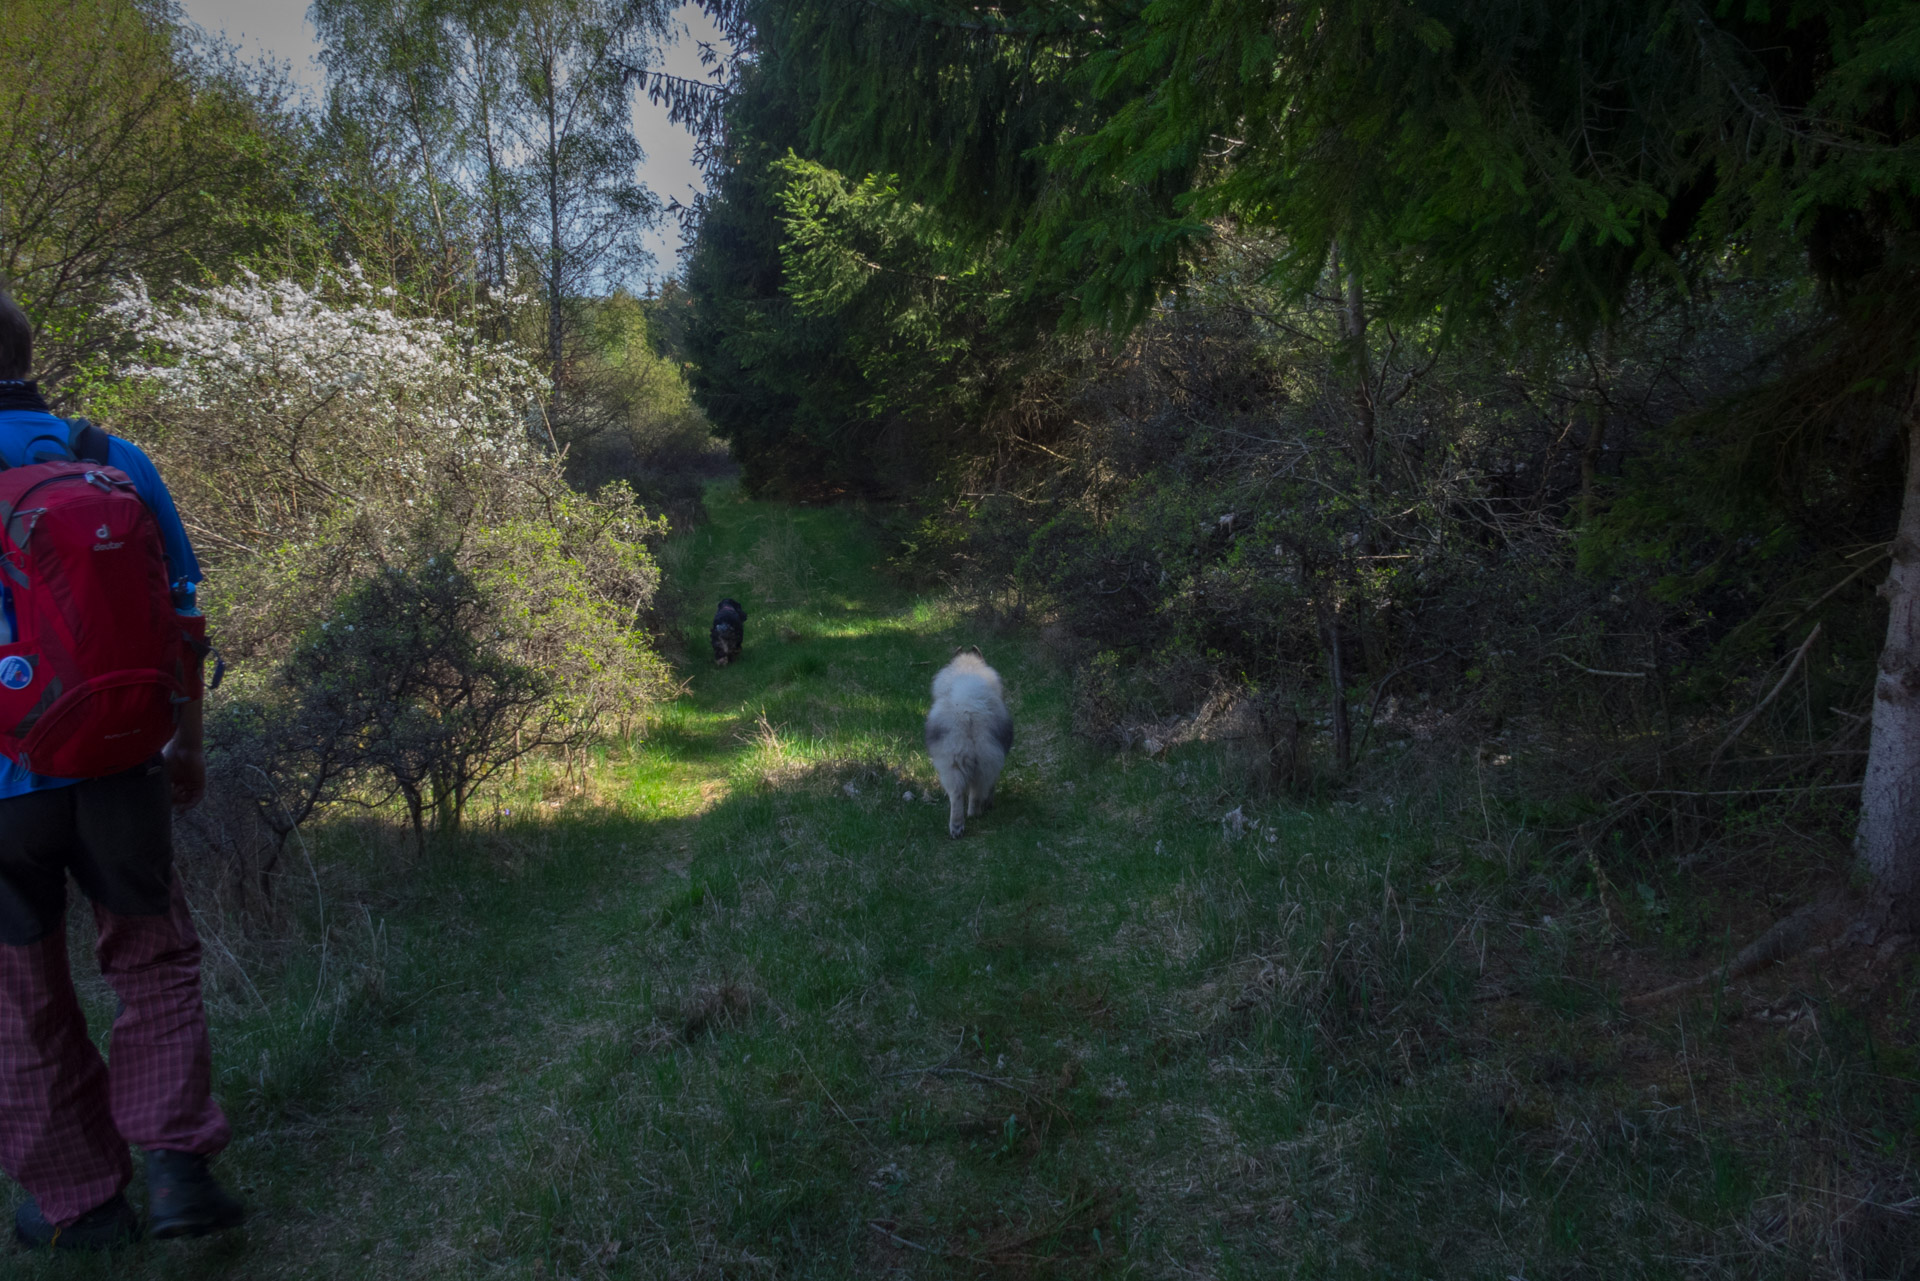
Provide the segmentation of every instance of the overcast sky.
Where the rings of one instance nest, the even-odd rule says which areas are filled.
[[[251,62],[267,58],[289,67],[296,83],[317,104],[324,81],[314,31],[305,16],[309,0],[181,0],[186,17],[211,33],[222,34]],[[667,123],[665,110],[640,99],[633,108],[634,134],[647,154],[639,176],[664,204],[676,198],[685,204],[705,186],[692,160],[693,139],[684,129]],[[706,78],[698,61],[697,38],[717,42],[719,37],[702,9],[689,3],[674,12],[671,25],[678,39],[664,52],[664,70],[690,78]],[[670,219],[646,238],[656,260],[653,275],[670,275],[676,270],[680,238],[679,226]]]

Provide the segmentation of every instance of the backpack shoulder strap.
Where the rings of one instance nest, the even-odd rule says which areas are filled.
[[[69,451],[76,461],[92,462],[104,466],[109,464],[110,437],[107,432],[83,418],[68,419],[69,436],[68,445]]]
[[[66,440],[61,442],[58,437],[50,434],[34,437],[27,446],[30,462],[34,446],[43,441],[63,443],[70,456],[76,461],[92,462],[102,466],[109,465],[110,434],[82,417],[69,420],[60,420],[67,429]],[[0,471],[8,470],[9,466],[4,457],[0,457]]]

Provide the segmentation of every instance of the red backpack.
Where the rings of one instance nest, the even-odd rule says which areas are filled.
[[[159,752],[175,732],[175,703],[196,696],[197,656],[205,641],[188,632],[205,621],[176,614],[158,524],[126,474],[107,465],[107,435],[82,419],[69,424],[67,452],[80,461],[53,461],[0,470],[0,584],[11,593],[12,641],[0,646],[0,753],[36,773],[62,778],[98,778],[131,768]]]

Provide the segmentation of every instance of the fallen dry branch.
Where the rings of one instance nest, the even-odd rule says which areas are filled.
[[[1714,752],[1708,765],[1707,776],[1710,781],[1724,754],[1758,717],[1777,697],[1786,686],[1823,630],[1823,624],[1817,622],[1790,660],[1784,673],[1768,694],[1739,721]]]
[[[1626,999],[1624,1003],[1628,1009],[1642,1008],[1711,986],[1722,987],[1734,980],[1757,972],[1772,964],[1789,960],[1839,933],[1853,920],[1853,906],[1843,894],[1831,894],[1811,902],[1774,924],[1719,970]]]

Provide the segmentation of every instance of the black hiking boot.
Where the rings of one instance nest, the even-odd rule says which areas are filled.
[[[145,1153],[151,1235],[157,1239],[201,1236],[239,1226],[245,1216],[244,1206],[222,1188],[210,1172],[205,1155],[166,1150],[150,1150]]]
[[[74,1222],[58,1229],[45,1218],[36,1201],[30,1197],[20,1204],[15,1213],[15,1237],[22,1246],[30,1249],[49,1248],[59,1250],[106,1250],[132,1244],[139,1239],[139,1224],[131,1206],[123,1194],[116,1194],[113,1198],[89,1211]]]

